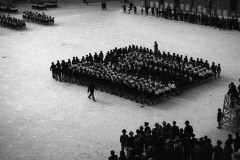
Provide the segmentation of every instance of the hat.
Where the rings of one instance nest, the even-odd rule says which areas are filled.
[[[131,131],[130,130],[129,135],[133,135],[133,132]]]
[[[144,124],[145,126],[149,126],[147,125],[150,123],[146,122]]]
[[[217,142],[218,145],[221,145],[222,143],[219,139]]]

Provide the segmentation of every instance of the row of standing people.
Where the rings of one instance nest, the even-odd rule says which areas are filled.
[[[0,2],[0,11],[9,12],[18,12],[17,6],[16,8],[14,5],[10,5],[2,4]]]
[[[8,15],[7,16],[3,15],[1,16],[0,17],[0,23],[1,27],[6,27],[11,29],[20,30],[27,29],[25,21],[24,21],[20,19],[18,19],[14,17],[12,17]]]
[[[35,13],[31,11],[25,11],[23,12],[23,16],[22,16],[24,21],[30,21],[40,23],[46,25],[54,24],[54,17],[49,16],[44,13],[45,12],[40,13],[36,12]]]
[[[210,15],[202,13],[190,12],[185,12],[181,10],[175,9],[177,8],[172,9],[169,7],[165,9],[145,7],[141,9],[141,14],[143,15],[145,11],[146,16],[147,15],[151,14],[153,16],[159,17],[172,20],[182,21],[194,24],[196,24],[214,27],[221,29],[235,30],[240,31],[240,24],[237,17],[229,17],[225,18],[222,16],[220,17],[216,14],[210,14]],[[128,9],[128,13],[130,13],[133,8],[134,13],[137,14],[137,7],[134,5],[129,5]],[[122,7],[125,14],[126,11],[126,6],[124,3]]]

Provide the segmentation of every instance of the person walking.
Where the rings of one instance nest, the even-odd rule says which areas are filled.
[[[88,87],[88,94],[90,92],[89,96],[87,97],[90,99],[91,99],[91,95],[93,100],[95,103],[96,101],[94,97],[94,92],[95,88],[94,84],[90,84]]]

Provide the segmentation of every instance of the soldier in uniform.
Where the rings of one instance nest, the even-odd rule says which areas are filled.
[[[128,139],[129,139],[128,135],[126,135],[126,131],[124,128],[122,131],[123,134],[120,136],[121,150],[121,151],[125,151],[124,150],[127,146]]]
[[[158,44],[155,40],[154,45],[154,54],[157,54],[158,48]]]
[[[220,129],[221,128],[222,114],[221,109],[219,107],[217,117],[218,127],[216,128]]]
[[[134,9],[134,13],[137,14],[137,8],[135,4],[133,8]]]
[[[92,97],[94,102],[96,102],[95,98],[94,97],[94,92],[95,88],[94,84],[90,84],[88,87],[88,94],[90,92],[89,96],[88,97],[90,100],[91,98]]]
[[[53,61],[50,68],[50,71],[52,71],[52,78],[55,79],[56,77],[56,66]]]
[[[124,4],[122,5],[123,11],[125,14],[126,12],[126,5]]]
[[[110,153],[111,153],[111,156],[107,159],[112,160],[118,160],[118,156],[114,154],[116,153],[112,150]]]

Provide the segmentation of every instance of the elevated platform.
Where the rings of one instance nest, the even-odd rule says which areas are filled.
[[[239,131],[240,127],[240,104],[238,104],[236,98],[231,98],[230,95],[225,95],[223,106],[222,121],[222,127],[227,129],[233,132],[235,131]]]

